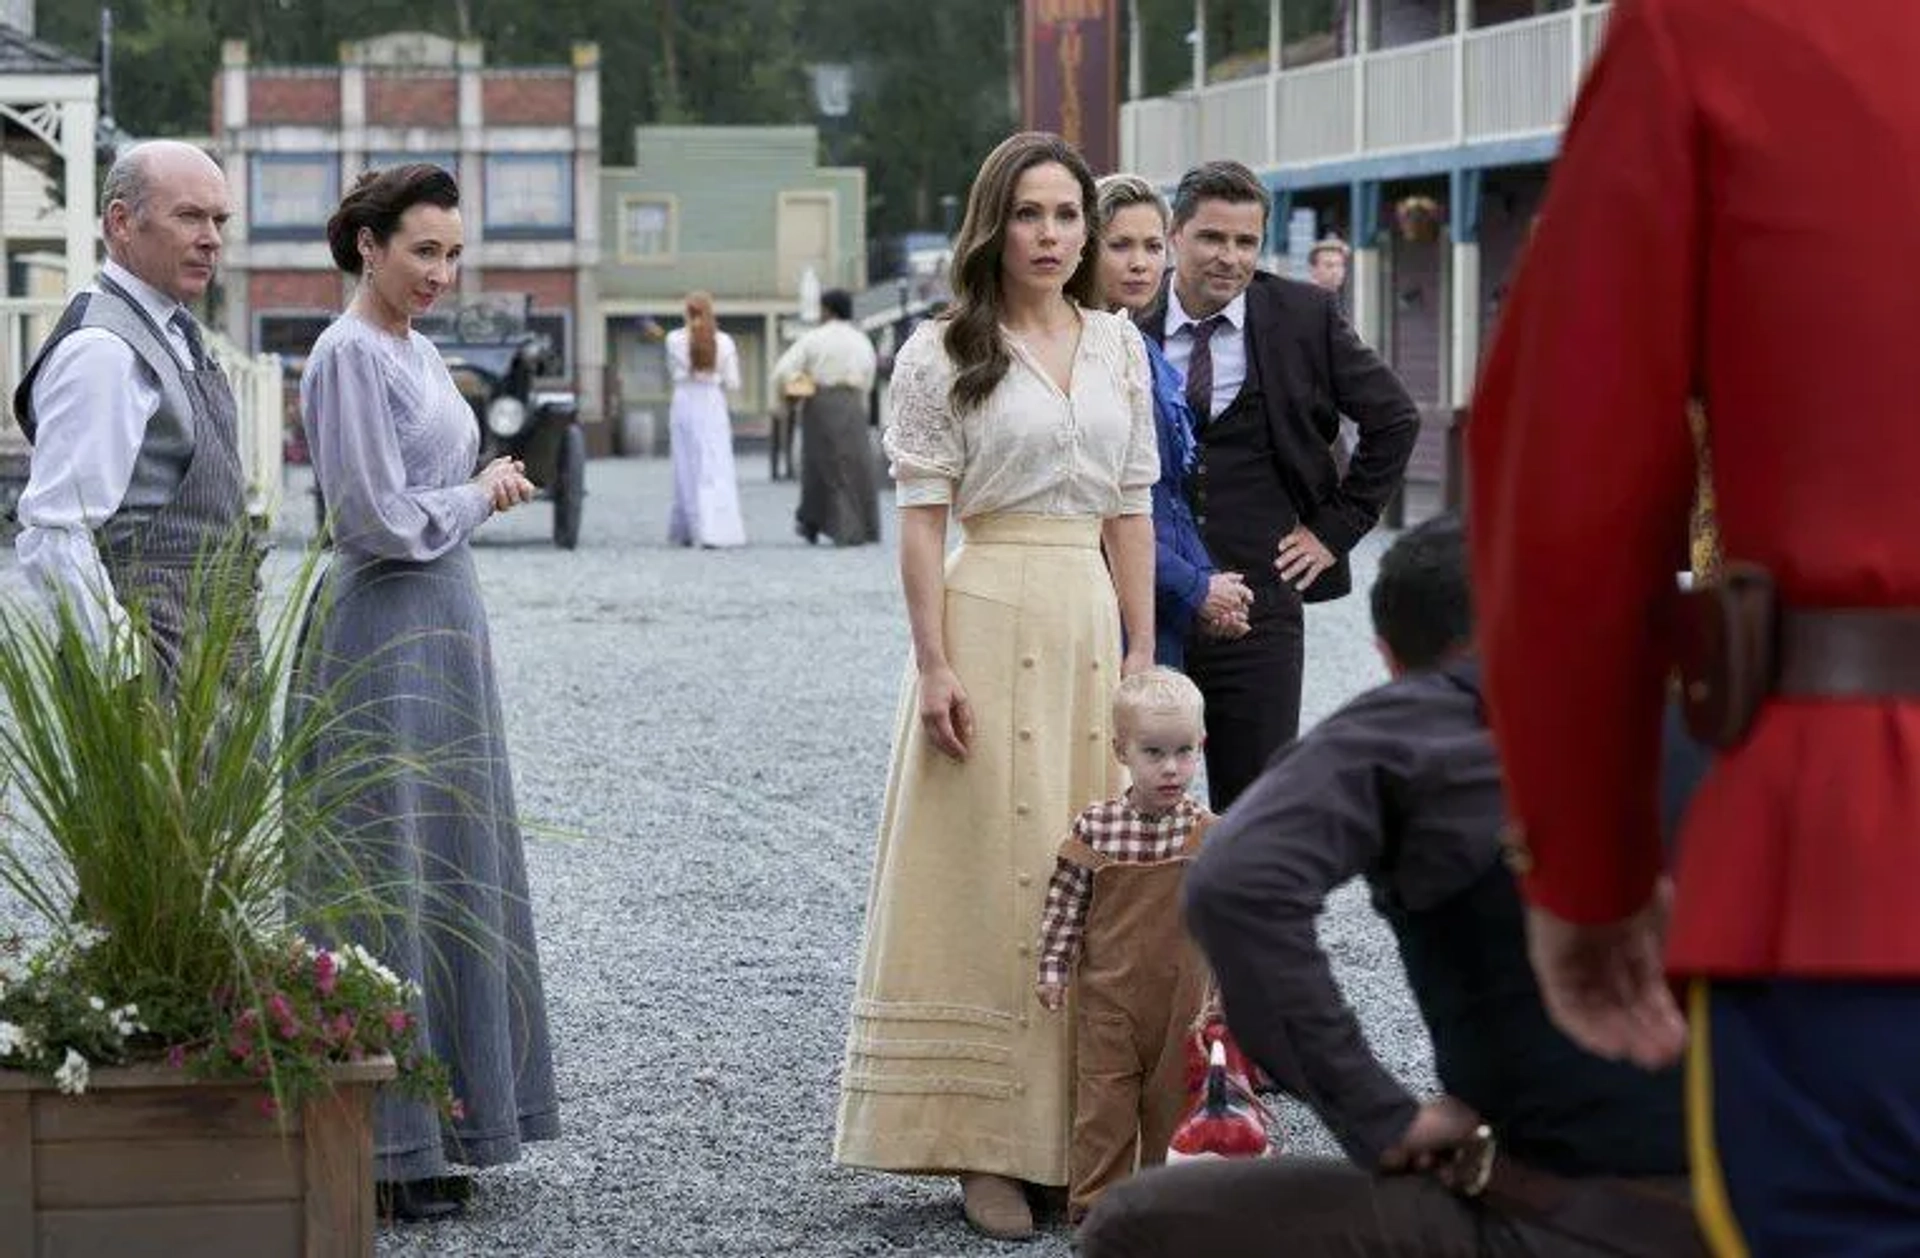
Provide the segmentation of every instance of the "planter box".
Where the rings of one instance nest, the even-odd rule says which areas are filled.
[[[84,1096],[65,1096],[42,1078],[0,1070],[0,1251],[23,1258],[101,1258],[139,1254],[193,1255],[197,1258],[371,1258],[374,1252],[371,1104],[374,1087],[394,1075],[390,1059],[336,1067],[334,1094],[313,1100],[284,1128],[262,1111],[263,1090],[258,1085],[188,1081],[180,1072],[150,1066],[95,1070]]]

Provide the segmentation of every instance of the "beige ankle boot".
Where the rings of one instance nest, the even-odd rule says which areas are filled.
[[[1034,1237],[1034,1220],[1023,1186],[1019,1181],[1004,1176],[981,1173],[967,1173],[959,1177],[963,1195],[963,1212],[968,1225],[988,1237],[1004,1240],[1024,1240]]]

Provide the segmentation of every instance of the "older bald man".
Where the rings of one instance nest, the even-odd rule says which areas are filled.
[[[91,645],[103,652],[130,632],[129,606],[137,603],[146,634],[136,658],[170,692],[193,607],[189,592],[195,565],[238,535],[245,515],[245,480],[238,451],[235,401],[187,305],[203,296],[214,277],[232,204],[221,168],[200,149],[180,142],[156,141],[133,146],[115,161],[104,180],[102,226],[109,257],[95,283],[74,296],[14,394],[14,411],[33,446],[29,481],[18,506],[17,556],[48,601],[68,606]],[[250,582],[231,596],[255,598]]]

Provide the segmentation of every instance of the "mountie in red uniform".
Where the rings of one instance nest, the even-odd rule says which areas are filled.
[[[1624,922],[1650,902],[1663,862],[1655,809],[1658,734],[1671,654],[1675,581],[1695,472],[1684,408],[1696,396],[1708,411],[1722,544],[1727,557],[1771,572],[1782,611],[1783,680],[1740,742],[1723,752],[1691,805],[1682,840],[1667,961],[1675,974],[1713,983],[1695,1003],[1699,1116],[1720,1120],[1719,1158],[1701,1125],[1694,1161],[1709,1219],[1725,1213],[1712,1169],[1723,1163],[1747,1246],[1763,1254],[1920,1253],[1920,618],[1885,614],[1920,610],[1920,86],[1920,5],[1911,0],[1620,0],[1566,136],[1548,197],[1487,361],[1469,425],[1474,588],[1491,705],[1532,903],[1571,924]],[[1796,665],[1794,623],[1832,630],[1837,610],[1859,612],[1847,647],[1831,631]],[[1711,1227],[1726,1253],[1744,1252],[1732,1226]]]

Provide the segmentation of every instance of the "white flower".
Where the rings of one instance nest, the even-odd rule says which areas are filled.
[[[85,1092],[89,1079],[89,1067],[86,1059],[73,1049],[69,1048],[63,1064],[55,1072],[54,1078],[60,1092],[71,1095],[77,1095]]]
[[[399,977],[386,967],[366,949],[357,944],[348,943],[335,955],[343,971],[347,968],[347,960],[351,959],[352,963],[368,970],[384,983],[396,988],[402,987],[402,982]]]
[[[74,949],[81,952],[90,950],[106,940],[107,936],[105,931],[90,924],[82,924],[72,927],[68,934],[68,939]]]
[[[0,1058],[4,1058],[22,1050],[27,1042],[25,1036],[17,1026],[5,1021],[0,1021]]]
[[[137,1019],[138,1009],[133,1003],[109,1012],[108,1017],[113,1024],[116,1033],[123,1039],[148,1029]]]
[[[88,999],[89,1007],[95,1012],[105,1012],[106,1005],[103,999],[97,996],[93,996]]]

